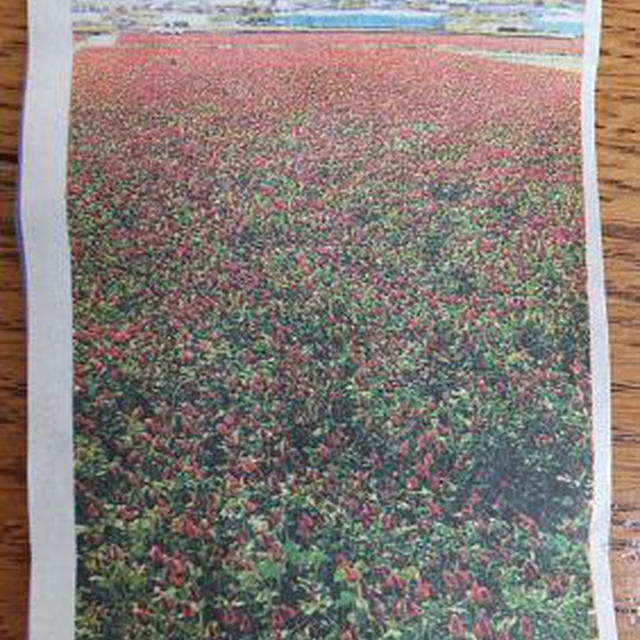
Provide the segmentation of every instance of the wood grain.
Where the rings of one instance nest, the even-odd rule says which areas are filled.
[[[597,98],[597,129],[599,186],[603,227],[612,370],[614,473],[614,511],[612,519],[612,562],[619,634],[621,640],[640,638],[640,552],[633,546],[639,544],[640,524],[640,278],[640,218],[637,213],[640,206],[640,64],[640,7],[635,0],[604,0],[604,21]]]
[[[614,498],[612,558],[620,640],[640,639],[640,550],[633,546],[640,543],[640,155],[640,6],[636,0],[605,0],[601,64],[598,79],[597,110],[598,159],[610,330],[613,385]],[[25,337],[20,265],[16,249],[13,216],[19,117],[26,52],[26,0],[1,0],[0,7],[0,488],[0,640],[23,640],[26,636],[26,609],[28,581],[28,536],[26,502],[26,466]]]
[[[17,150],[20,105],[22,97],[23,72],[26,60],[26,0],[1,0],[0,5],[0,640],[14,640],[26,638],[26,623],[29,556],[26,499],[26,383],[24,315],[19,257],[16,248],[13,217],[13,207],[18,155]]]

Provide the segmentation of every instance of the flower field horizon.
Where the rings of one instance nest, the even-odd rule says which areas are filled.
[[[434,49],[434,44],[554,56],[578,54],[577,45],[550,40],[391,33],[221,33],[194,37],[125,36],[115,46],[77,50],[74,59],[68,198],[74,298],[74,432],[78,560],[76,632],[78,639],[149,640],[205,638],[229,640],[572,640],[596,637],[587,549],[591,492],[590,376],[580,133],[580,73]]]

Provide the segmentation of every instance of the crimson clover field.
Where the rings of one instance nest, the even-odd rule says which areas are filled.
[[[594,636],[587,544],[591,494],[590,397],[580,138],[580,72],[558,66],[558,60],[579,61],[579,44],[557,40],[443,36],[403,33],[221,33],[198,36],[122,36],[113,47],[78,47],[75,55],[68,198],[73,264],[75,343],[75,461],[78,545],[77,638],[109,640],[255,639],[332,640],[584,640]]]

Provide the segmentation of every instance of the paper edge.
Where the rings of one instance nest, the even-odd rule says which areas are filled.
[[[18,224],[22,243],[28,344],[27,369],[28,460],[27,467],[29,532],[31,557],[28,626],[29,640],[70,640],[74,637],[76,556],[72,434],[72,334],[71,259],[68,238],[66,208],[67,133],[71,91],[73,47],[70,0],[28,0],[28,57],[21,134],[18,212]]]
[[[602,11],[601,0],[587,0],[584,19],[582,86],[581,106],[582,110],[581,126],[588,294],[590,333],[590,353],[592,400],[591,410],[593,454],[593,490],[589,542],[589,552],[598,636],[601,640],[618,640],[610,559],[610,522],[612,491],[612,463],[609,335],[606,298],[597,170],[595,107],[596,88],[602,24]]]

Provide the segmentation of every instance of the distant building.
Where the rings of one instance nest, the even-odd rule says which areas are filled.
[[[72,13],[73,30],[76,32],[87,34],[96,34],[111,33],[113,26],[109,18],[109,13],[105,11],[91,10],[84,8],[76,8]]]
[[[479,14],[500,16],[504,15],[525,14],[538,13],[539,9],[532,5],[528,5],[523,3],[510,3],[506,4],[490,3],[485,4],[479,4],[474,7],[475,13]]]
[[[447,3],[447,11],[461,11],[468,12],[472,10],[475,5],[470,2],[466,0],[453,0]]]
[[[209,15],[201,12],[173,11],[163,11],[158,16],[156,21],[155,30],[163,30],[168,33],[181,33],[189,31],[203,31],[208,30],[211,25]]]

